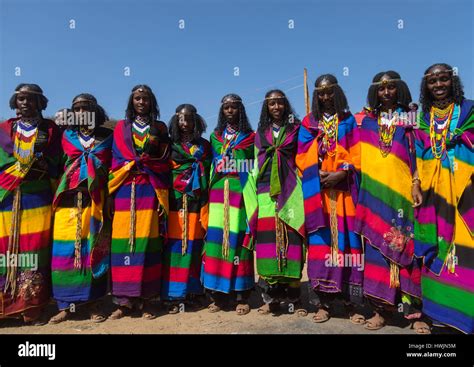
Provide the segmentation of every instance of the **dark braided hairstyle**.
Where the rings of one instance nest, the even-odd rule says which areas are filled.
[[[15,89],[15,93],[11,97],[9,101],[9,105],[12,110],[17,110],[17,94],[21,89],[25,89],[26,94],[29,90],[34,93],[37,103],[39,113],[42,118],[41,111],[44,111],[47,107],[48,103],[48,99],[43,95],[43,91],[40,86],[36,84],[26,83],[20,83]]]
[[[215,128],[215,132],[221,135],[224,131],[228,122],[223,112],[224,102],[227,99],[233,99],[238,104],[239,114],[239,120],[238,131],[245,133],[248,133],[253,131],[247,116],[246,112],[245,107],[240,96],[233,93],[231,93],[224,96],[221,100],[221,106],[219,111],[217,127]]]
[[[315,83],[315,89],[324,79],[330,83],[334,91],[334,106],[337,114],[340,119],[344,118],[343,117],[349,110],[347,99],[344,92],[338,83],[337,79],[334,75],[330,74],[323,74],[316,79]],[[319,101],[318,94],[318,90],[314,89],[312,101],[312,113],[315,120],[318,121],[322,118],[322,106]]]
[[[428,113],[433,105],[434,100],[431,94],[428,90],[427,85],[427,78],[424,76],[429,73],[431,69],[440,66],[445,68],[451,73],[452,85],[451,95],[455,104],[461,105],[461,104],[464,99],[464,91],[462,83],[460,78],[458,75],[454,75],[453,69],[449,64],[443,63],[436,63],[427,68],[424,73],[421,84],[420,89],[420,104],[421,102],[423,112]]]
[[[96,98],[92,94],[86,93],[82,93],[73,98],[71,109],[72,111],[75,103],[79,100],[86,100],[90,107],[90,111],[94,113],[95,117],[95,127],[98,127],[104,124],[104,122],[110,120],[106,112],[103,107],[99,105]]]
[[[401,78],[400,74],[394,71],[390,70],[377,73],[372,79],[372,83],[379,83],[384,75],[388,75],[392,79],[396,79],[392,82],[397,86],[397,106],[402,108],[405,112],[410,110],[409,106],[412,100],[411,94],[409,90],[408,86]],[[370,108],[377,114],[381,107],[381,103],[378,96],[378,91],[379,85],[375,84],[371,84],[368,91],[367,97],[367,101]]]
[[[270,127],[271,127],[273,122],[270,115],[268,108],[268,102],[267,98],[273,93],[280,93],[283,97],[285,109],[284,113],[282,117],[283,126],[292,123],[299,124],[300,122],[295,113],[293,108],[290,103],[286,95],[282,90],[276,89],[272,89],[265,94],[265,99],[262,106],[258,128],[258,130],[264,132]]]
[[[129,121],[133,121],[135,119],[136,115],[133,105],[133,98],[134,92],[140,89],[144,89],[148,94],[150,98],[150,108],[149,117],[150,121],[157,121],[160,117],[160,113],[159,108],[156,97],[152,90],[149,86],[144,84],[134,86],[132,90],[129,98],[127,107],[126,112],[126,117]]]
[[[176,108],[175,113],[169,122],[169,132],[172,142],[176,143],[180,141],[179,116],[179,112],[184,109],[192,113],[194,121],[193,142],[197,142],[204,132],[206,131],[207,125],[204,119],[198,114],[195,106],[191,104],[181,104]]]

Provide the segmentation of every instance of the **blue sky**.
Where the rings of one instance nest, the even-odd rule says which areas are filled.
[[[140,82],[150,85],[157,95],[163,121],[168,122],[176,107],[182,103],[193,103],[209,125],[208,133],[215,125],[221,97],[226,93],[235,92],[243,97],[252,125],[256,127],[264,93],[271,88],[288,90],[287,94],[300,117],[304,116],[303,67],[308,68],[311,94],[315,78],[322,73],[334,73],[346,92],[352,112],[358,112],[365,103],[367,89],[374,74],[389,69],[397,70],[409,84],[413,97],[417,101],[420,79],[425,68],[434,62],[446,62],[458,68],[468,98],[474,98],[474,13],[472,0],[397,0],[326,1],[280,0],[185,1],[82,0],[0,0],[0,117],[11,117],[13,113],[8,106],[8,100],[17,83],[30,82],[40,84],[50,101],[45,115],[52,116],[58,109],[70,106],[73,97],[82,92],[89,92],[95,95],[112,118],[122,118],[131,88]],[[124,76],[124,67],[130,67],[131,76]],[[185,20],[185,29],[179,29],[179,20]],[[21,76],[15,76],[16,67],[21,67]],[[239,67],[240,75],[234,76],[234,67]],[[343,76],[344,67],[349,68],[349,76]],[[75,20],[75,29],[70,29],[70,20]],[[294,29],[289,29],[289,20],[294,20]],[[399,29],[399,20],[403,20],[403,29]]]

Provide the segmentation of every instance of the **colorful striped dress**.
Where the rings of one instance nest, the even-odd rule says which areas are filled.
[[[48,302],[50,297],[50,266],[52,202],[57,179],[59,175],[61,150],[60,133],[53,121],[41,120],[38,125],[28,125],[17,119],[10,119],[0,124],[0,253],[5,260],[8,254],[17,260],[16,265],[3,261],[0,265],[0,318],[5,317],[33,314]],[[36,150],[36,140],[46,141],[41,152]]]
[[[255,170],[257,202],[256,243],[255,247],[257,259],[257,271],[259,275],[268,285],[285,284],[292,286],[295,282],[298,288],[305,260],[304,237],[304,218],[302,189],[295,162],[299,124],[287,124],[279,129],[278,136],[274,135],[273,129],[269,128],[265,131],[258,131],[255,143],[257,166]]]
[[[111,220],[104,211],[107,193],[107,181],[111,160],[112,138],[112,131],[104,128],[96,128],[95,135],[104,135],[104,139],[100,141],[95,139],[93,135],[88,136],[92,144],[86,148],[81,142],[80,132],[71,129],[64,132],[62,142],[63,149],[66,155],[65,172],[60,181],[53,204],[54,212],[54,220],[52,262],[51,266],[52,274],[53,297],[56,301],[60,310],[67,309],[72,304],[95,300],[105,295],[107,291],[108,272],[109,267]]]
[[[332,137],[327,137],[322,127],[322,123],[315,120],[312,114],[307,115],[303,120],[299,133],[298,144],[297,165],[302,175],[302,181],[304,198],[305,224],[308,241],[308,275],[312,289],[318,292],[333,294],[342,292],[344,296],[357,303],[362,302],[363,259],[361,241],[360,236],[354,232],[355,207],[358,195],[360,159],[359,132],[354,117],[348,112],[342,119],[337,118],[337,128],[333,128]],[[346,170],[348,174],[347,179],[340,182],[332,189],[323,189],[320,184],[320,170],[331,172]]]
[[[120,299],[118,303],[128,303],[127,299],[132,297],[151,298],[160,294],[162,266],[162,248],[166,230],[165,226],[168,213],[168,203],[169,175],[168,152],[161,157],[154,157],[144,151],[151,139],[146,130],[132,131],[133,122],[126,120],[120,120],[114,130],[111,171],[109,177],[109,193],[114,197],[114,216],[112,226],[111,261],[112,294]],[[160,136],[162,144],[165,138]]]
[[[461,105],[454,105],[448,126],[446,152],[436,150],[433,152],[430,137],[430,128],[434,127],[429,112],[419,116],[419,128],[416,132],[416,149],[417,163],[423,195],[423,203],[416,214],[415,229],[415,255],[423,258],[422,286],[423,304],[423,312],[435,321],[452,327],[469,334],[474,333],[474,164],[474,101],[465,99]]]
[[[365,237],[365,263],[363,287],[365,296],[390,305],[395,305],[403,300],[406,304],[421,303],[421,268],[414,254],[414,217],[413,200],[411,195],[412,179],[415,163],[412,130],[398,125],[399,121],[395,116],[390,126],[379,127],[379,117],[368,110],[356,115],[356,120],[360,121],[361,161],[361,182],[355,218],[355,231]],[[416,307],[410,309],[415,313]],[[380,116],[380,123],[384,121]]]
[[[247,206],[253,205],[251,202],[252,198],[248,190],[249,167],[243,167],[254,160],[254,145],[255,133],[222,134],[215,132],[210,135],[213,155],[213,164],[211,171],[209,201],[209,219],[208,230],[204,247],[201,280],[204,287],[208,290],[229,294],[235,291],[246,291],[254,288],[254,270],[253,253],[249,248],[251,244],[251,237],[247,222]],[[244,168],[237,172],[238,165]]]
[[[210,143],[202,138],[195,143],[172,143],[170,160],[171,164],[173,186],[170,190],[169,205],[168,237],[164,246],[161,296],[161,300],[184,300],[187,295],[203,294],[203,289],[200,279],[200,273],[202,261],[202,253],[208,221],[209,201],[208,183],[210,167],[212,159],[212,152]]]

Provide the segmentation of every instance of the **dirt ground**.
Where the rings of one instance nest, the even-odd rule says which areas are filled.
[[[314,309],[308,303],[308,291],[306,269],[304,269],[301,288],[303,305],[309,310],[308,316],[303,317],[288,313],[288,305],[281,304],[281,314],[275,316],[258,314],[257,309],[263,304],[260,293],[253,291],[250,300],[251,312],[243,316],[236,315],[235,308],[210,314],[207,309],[196,311],[183,312],[173,315],[168,314],[163,307],[159,307],[159,316],[153,320],[144,320],[139,313],[117,320],[107,320],[101,323],[94,323],[89,320],[86,312],[79,307],[71,320],[56,325],[48,324],[41,326],[26,326],[22,321],[11,319],[0,320],[0,334],[373,334],[414,334],[408,322],[397,314],[387,326],[377,331],[370,331],[359,325],[355,325],[350,322],[341,304],[335,304],[332,318],[328,322],[316,324],[312,320]],[[115,309],[111,297],[107,296],[103,301],[103,308],[107,315]],[[56,303],[51,302],[45,310],[45,314],[48,319],[57,313]],[[370,314],[370,309],[363,309],[363,313],[367,318]],[[438,332],[445,333],[449,331],[443,330]]]

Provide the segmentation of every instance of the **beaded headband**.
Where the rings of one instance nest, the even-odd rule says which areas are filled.
[[[81,97],[73,101],[73,105],[74,105],[81,102],[85,102],[89,103],[96,104],[96,101],[83,97]]]
[[[394,78],[390,79],[385,79],[378,82],[375,82],[370,85],[372,85],[376,86],[377,85],[386,85],[392,82],[396,81],[400,81],[402,79],[398,78]]]
[[[228,97],[224,99],[221,103],[221,104],[230,103],[242,103],[242,100],[240,98],[232,97]]]
[[[280,96],[278,97],[266,97],[265,100],[269,100],[282,99],[286,99],[286,96]]]
[[[333,87],[337,85],[338,85],[338,83],[334,83],[332,84],[324,85],[319,87],[315,87],[315,90],[319,91],[322,90],[328,89]]]
[[[38,95],[43,95],[43,93],[41,92],[36,91],[32,90],[28,87],[23,87],[16,91],[15,90],[15,94],[26,93]]]
[[[452,69],[447,69],[449,70],[437,71],[436,73],[434,72],[426,74],[422,77],[426,78],[431,76],[435,76],[441,73],[452,73],[455,71]]]
[[[137,90],[133,91],[133,94],[143,92],[149,93],[149,90],[148,90],[144,88],[138,88]]]

